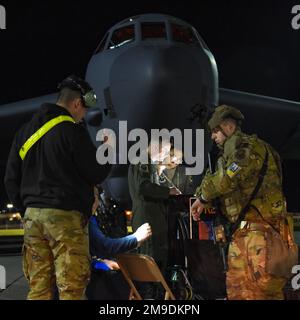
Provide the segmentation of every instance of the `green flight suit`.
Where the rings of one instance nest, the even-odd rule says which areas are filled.
[[[151,226],[152,230],[152,236],[149,240],[145,241],[139,249],[140,253],[152,256],[163,272],[167,264],[168,248],[167,206],[165,200],[167,200],[169,195],[169,189],[170,188],[158,185],[158,178],[156,166],[148,164],[146,165],[141,164],[133,165],[131,164],[129,168],[128,177],[130,195],[132,200],[133,210],[133,216],[132,225],[134,230],[144,223],[148,222]]]
[[[175,187],[179,189],[183,194],[194,194],[195,189],[194,176],[188,175],[186,175],[186,167],[183,165],[178,165],[177,167],[170,169],[164,169],[163,174],[160,175],[160,182],[159,180],[160,185],[171,187]]]

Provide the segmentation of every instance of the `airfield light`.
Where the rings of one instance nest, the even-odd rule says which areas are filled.
[[[127,218],[127,219],[131,219],[132,215],[132,211],[128,210],[125,210],[125,214]]]

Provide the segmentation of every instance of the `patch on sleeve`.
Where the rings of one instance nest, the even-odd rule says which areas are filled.
[[[226,173],[230,178],[234,177],[241,169],[242,168],[238,166],[237,163],[234,162],[227,168]]]
[[[140,167],[141,172],[145,173],[149,173],[149,169],[148,165],[144,164],[141,164]]]
[[[246,158],[246,153],[245,149],[241,149],[237,151],[235,155],[237,159],[238,160],[242,160]]]

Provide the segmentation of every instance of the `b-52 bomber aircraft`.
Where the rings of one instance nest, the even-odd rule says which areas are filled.
[[[143,14],[125,19],[109,29],[91,57],[86,69],[85,79],[92,85],[98,98],[97,107],[89,110],[86,117],[86,124],[92,139],[98,147],[100,142],[95,140],[98,129],[105,128],[112,129],[119,140],[119,125],[121,121],[127,121],[127,131],[137,128],[142,128],[148,132],[153,128],[182,129],[190,129],[205,128],[207,118],[218,104],[227,104],[240,108],[246,119],[243,128],[247,133],[254,133],[271,144],[281,154],[284,171],[284,183],[289,211],[300,211],[300,205],[297,197],[300,192],[299,179],[300,181],[300,103],[286,100],[227,89],[219,88],[217,64],[212,53],[196,29],[188,23],[175,17],[161,14]],[[57,92],[53,94],[0,106],[0,141],[1,145],[0,166],[4,172],[9,150],[15,133],[44,102],[56,102]],[[104,186],[108,195],[117,201],[126,205],[130,202],[127,179],[127,165],[117,164]],[[205,130],[205,155],[211,147],[208,130]]]
[[[219,88],[217,64],[212,53],[195,28],[186,22],[171,16],[159,14],[144,14],[126,19],[109,29],[92,56],[87,66],[85,79],[93,86],[98,98],[98,106],[89,112],[86,119],[94,143],[99,128],[111,128],[118,135],[120,121],[127,121],[127,130],[142,128],[147,131],[152,128],[185,129],[202,128],[208,116],[218,104],[228,104],[239,108],[246,117],[244,128],[246,132],[254,133],[271,144],[279,151],[286,169],[285,185],[293,185],[287,197],[292,209],[297,211],[296,195],[300,187],[293,183],[296,179],[294,170],[300,162],[300,124],[300,104],[296,102],[231,90]],[[42,103],[55,101],[57,93],[0,106],[1,147],[0,166],[4,170],[8,153],[14,134]],[[126,168],[121,165],[116,167],[106,184],[109,194],[119,201],[127,201],[129,197],[128,193]],[[206,134],[206,146],[209,146],[208,134]]]

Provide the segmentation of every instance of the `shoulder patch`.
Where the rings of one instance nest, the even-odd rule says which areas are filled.
[[[149,168],[147,164],[141,164],[140,166],[140,170],[145,173],[149,173]]]
[[[231,158],[233,163],[234,162],[238,163],[239,166],[248,166],[251,158],[251,156],[253,153],[253,152],[250,147],[248,148],[239,148],[236,150],[235,151],[232,158]]]
[[[238,164],[236,162],[232,162],[234,163],[231,163],[229,167],[227,168],[226,173],[230,178],[234,177],[241,169],[240,165],[239,167]]]
[[[237,160],[243,160],[246,156],[246,150],[244,149],[239,149],[238,151],[237,149],[235,156]]]

